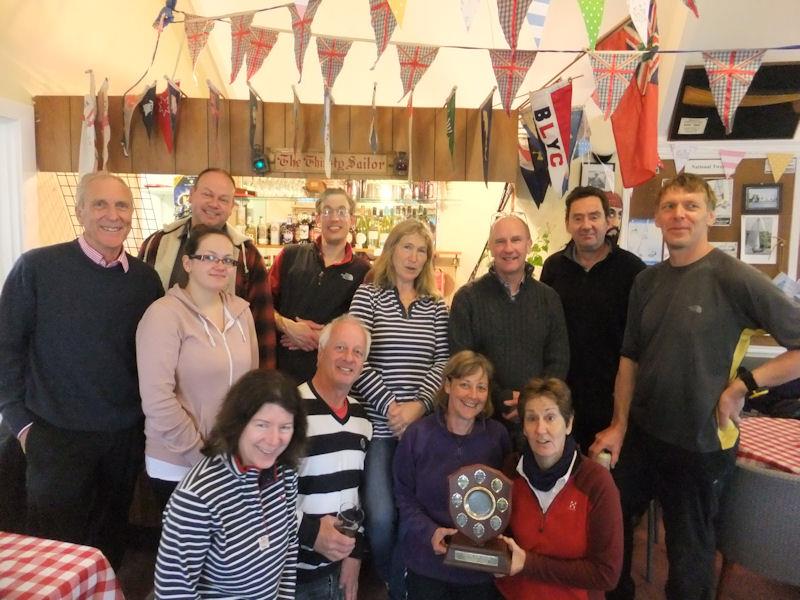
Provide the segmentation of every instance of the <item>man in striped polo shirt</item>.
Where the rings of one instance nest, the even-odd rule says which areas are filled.
[[[296,600],[339,599],[356,600],[362,550],[364,544],[363,527],[349,536],[337,530],[337,513],[348,504],[360,508],[359,495],[367,446],[372,436],[372,427],[362,406],[348,395],[353,383],[360,374],[370,346],[370,335],[356,317],[345,314],[333,320],[320,333],[316,372],[312,379],[299,386],[299,391],[306,404],[308,423],[306,456],[299,468],[298,516],[300,549],[298,558]]]

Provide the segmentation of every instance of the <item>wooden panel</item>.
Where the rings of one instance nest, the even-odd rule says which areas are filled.
[[[285,132],[285,140],[286,148],[292,148],[296,146],[298,152],[303,151],[302,140],[303,115],[301,109],[296,130],[293,115],[293,102],[286,105],[284,114]]]
[[[350,132],[351,120],[350,107],[333,105],[331,111],[331,124],[330,131],[332,152],[337,153],[345,153],[349,151],[351,130]]]
[[[123,152],[122,146],[123,122],[123,100],[121,96],[109,96],[109,123],[111,132],[108,147],[109,158],[108,163],[108,170],[115,173],[132,173],[131,160],[130,156],[126,157]],[[134,112],[134,119],[138,115]]]
[[[218,121],[218,125],[215,126],[209,105],[206,106],[208,142],[208,166],[230,170],[230,113],[229,102],[226,98],[220,101],[220,107]]]
[[[287,145],[286,136],[285,110],[291,111],[291,105],[287,105],[279,103],[265,103],[263,112],[264,116],[264,135],[263,146],[265,149],[276,148],[286,148],[291,142]]]
[[[490,152],[489,181],[516,182],[519,162],[517,149],[518,139],[518,111],[513,111],[508,115],[502,110],[494,110],[492,121],[492,135]]]
[[[36,96],[34,100],[35,122],[35,140],[37,168],[42,171],[67,172],[71,170],[71,158],[70,154],[71,144],[70,137],[69,98],[62,96]]]
[[[459,181],[465,179],[466,167],[466,136],[467,130],[466,125],[467,109],[456,109],[455,120],[454,152],[451,160],[446,131],[446,110],[442,108],[436,110],[436,115],[434,137],[434,180],[441,181]]]
[[[372,110],[371,106],[351,106],[350,111],[350,142],[349,151],[355,153],[371,153],[369,138]],[[377,154],[385,154],[392,151],[392,142],[393,138],[392,127],[393,109],[388,107],[377,107],[376,127],[378,140]]]
[[[434,176],[435,132],[434,132],[437,110],[432,108],[420,108],[414,110],[413,129],[413,152],[412,175],[415,180],[432,180]]]
[[[242,100],[231,100],[229,104],[230,112],[230,172],[235,175],[252,175],[251,152],[249,141],[249,102]]]
[[[392,145],[391,150],[397,152],[403,151],[408,152],[408,113],[406,108],[392,108]]]
[[[208,133],[208,101],[204,98],[185,98],[181,100],[177,129],[177,137],[175,145],[175,166],[177,174],[190,175],[196,174],[208,167],[209,162]]]
[[[69,96],[69,116],[70,140],[70,159],[71,171],[78,172],[79,166],[80,143],[83,120],[83,96]]]
[[[308,152],[323,152],[322,127],[323,105],[309,104],[307,105],[301,105],[301,125],[298,131],[300,142],[299,147]]]

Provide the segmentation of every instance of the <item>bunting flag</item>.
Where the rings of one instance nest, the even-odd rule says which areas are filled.
[[[650,0],[627,0],[628,10],[632,23],[638,34],[641,39],[647,39],[648,35],[648,21]]]
[[[123,97],[123,134],[121,142],[123,153],[125,157],[129,157],[129,153],[130,133],[133,113],[143,98],[147,88],[144,89],[146,90],[139,94],[128,94]]]
[[[532,0],[497,0],[497,8],[499,21],[506,40],[512,50],[517,48],[520,30],[524,19]]]
[[[397,23],[388,0],[369,0],[371,21],[377,47],[377,56],[372,68],[374,68],[385,49],[393,33]]]
[[[789,165],[795,156],[791,153],[767,153],[767,157],[772,173],[774,182],[777,183],[786,170]]]
[[[97,171],[96,130],[97,105],[95,81],[93,71],[89,70],[88,72],[90,82],[89,93],[84,95],[81,133],[79,151],[79,177]]]
[[[326,85],[324,89],[323,112],[323,121],[322,125],[323,131],[324,163],[324,169],[326,178],[331,178],[332,166],[331,141],[330,128],[332,97],[331,88]]]
[[[697,6],[695,0],[683,0],[683,2],[694,14],[696,18],[699,18],[699,14]]]
[[[316,12],[321,0],[309,0],[305,10],[301,16],[298,11],[297,6],[293,4],[288,5],[291,15],[292,27],[294,34],[294,40],[295,60],[299,75],[299,80],[302,79],[303,62],[310,39],[311,32],[310,28]]]
[[[469,31],[480,4],[480,0],[460,0],[462,16],[466,30]]]
[[[167,87],[163,92],[157,94],[157,122],[167,149],[170,154],[173,152],[175,140],[177,136],[177,122],[180,100],[180,92],[176,83],[169,81]]]
[[[194,69],[200,53],[206,45],[210,33],[214,27],[214,20],[187,13],[184,13],[185,18],[184,23],[185,34],[192,64],[192,69]]]
[[[101,157],[100,166],[101,170],[107,170],[109,156],[108,145],[111,135],[110,124],[108,112],[108,94],[109,80],[105,77],[97,96],[97,106],[99,125],[102,134],[100,147],[101,149]]]
[[[162,7],[152,25],[160,34],[167,25],[174,22],[174,11],[176,6],[177,0],[166,0],[164,7]]]
[[[436,58],[439,48],[435,47],[407,44],[396,44],[397,52],[400,65],[401,77],[404,92],[403,96],[411,92],[420,79]]]
[[[604,8],[604,0],[577,0],[584,20],[587,33],[589,45],[589,49],[594,49],[598,35],[603,16]]]
[[[642,54],[636,76],[639,90],[643,96],[646,92],[649,84],[652,82],[658,83],[658,70],[660,63],[660,55],[658,51],[660,44],[660,37],[657,22],[657,15],[656,0],[651,0],[648,24],[648,30],[646,51]]]
[[[488,187],[488,180],[490,153],[492,114],[492,102],[495,89],[494,87],[487,97],[481,105],[479,109],[481,124],[482,163],[484,180],[486,186]]]
[[[676,145],[672,145],[672,151],[676,174],[680,174],[684,170],[687,163],[691,158],[695,151],[696,147],[693,145],[679,144],[681,145],[674,144]]]
[[[527,20],[532,29],[534,41],[537,48],[540,46],[548,11],[550,6],[551,0],[533,0],[530,5],[527,15]]]
[[[139,107],[143,122],[149,139],[151,138],[153,130],[156,124],[155,116],[156,114],[156,82],[153,82],[145,91]]]
[[[250,43],[250,28],[255,14],[252,12],[247,14],[231,16],[231,74],[230,83],[233,83],[237,76]]]
[[[764,50],[732,50],[727,51],[703,52],[706,72],[708,76],[711,93],[714,98],[717,109],[727,134],[731,134],[736,111],[742,99],[745,95],[752,81],[762,62]]]
[[[590,130],[589,123],[583,108],[576,108],[571,111],[570,142],[570,160],[586,156],[591,151],[590,138]]]
[[[318,56],[324,84],[326,88],[331,89],[342,68],[344,60],[348,53],[352,43],[351,41],[332,37],[320,36],[316,36]]]
[[[719,149],[719,155],[721,160],[724,173],[726,178],[730,179],[734,177],[736,169],[741,161],[746,155],[746,151],[729,150],[725,149]]]
[[[219,122],[221,113],[222,99],[222,94],[211,81],[207,79],[206,81],[209,92],[209,99],[208,104],[213,126],[215,140],[218,141],[219,135]]]
[[[413,184],[413,89],[412,89],[407,103],[408,125],[408,180],[410,184]]]
[[[571,107],[572,89],[571,80],[557,83],[552,86],[535,91],[530,93],[530,105],[534,123],[539,137],[545,146],[549,168],[550,179],[556,192],[560,194],[567,190],[569,174],[569,165],[568,154],[570,146]]]
[[[534,130],[526,130],[527,135],[525,139],[518,142],[518,150],[521,174],[535,204],[539,208],[545,199],[546,191],[550,183],[549,174],[546,162],[546,153],[543,145],[536,135]]]
[[[371,118],[369,136],[369,143],[372,154],[376,154],[378,149],[377,120],[376,92],[377,86],[377,82],[374,82],[373,87],[371,110]]]
[[[506,113],[510,115],[511,106],[515,98],[517,92],[533,62],[537,53],[533,51],[513,50],[489,50],[490,56],[500,95],[502,105]]]
[[[258,116],[260,107],[258,96],[252,88],[253,87],[248,86],[249,92],[248,112],[249,134],[249,143],[251,151],[251,155],[255,155],[255,146],[261,144],[257,144],[256,131],[258,123]]]
[[[304,17],[308,4],[308,0],[298,0],[294,2],[294,6],[299,16],[302,18]]]
[[[451,163],[454,159],[455,139],[456,98],[456,86],[454,86],[451,91],[444,105],[445,113],[445,121],[446,133],[448,141],[448,147],[451,159]]]
[[[270,29],[254,26],[250,28],[250,35],[248,41],[248,49],[246,54],[247,74],[246,80],[249,82],[258,71],[276,43],[278,36],[278,31]]]
[[[298,125],[301,119],[300,102],[295,86],[292,86],[293,98],[292,116],[293,126],[293,142],[292,147],[295,154],[298,152]]]
[[[640,54],[635,52],[591,52],[589,56],[595,81],[595,89],[592,96],[595,102],[603,113],[604,119],[608,119],[615,110],[635,73]]]
[[[402,26],[404,18],[404,14],[406,9],[407,0],[389,0],[389,5],[396,20],[398,25]]]

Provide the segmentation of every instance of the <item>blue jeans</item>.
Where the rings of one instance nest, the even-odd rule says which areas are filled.
[[[373,564],[379,576],[389,588],[389,595],[392,600],[399,600],[405,597],[405,567],[398,538],[398,514],[393,491],[393,458],[398,441],[394,438],[376,438],[371,441],[366,455],[363,491],[363,499],[365,511],[366,533],[371,548]]]
[[[308,582],[300,583],[298,580],[295,593],[295,600],[344,600],[343,590],[339,586],[339,569],[337,568],[328,574]]]

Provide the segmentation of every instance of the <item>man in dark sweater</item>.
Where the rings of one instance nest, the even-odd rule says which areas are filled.
[[[469,349],[487,356],[495,366],[495,375],[491,383],[492,398],[496,416],[514,435],[520,431],[516,410],[519,392],[527,381],[535,377],[566,377],[569,363],[569,348],[564,314],[559,297],[552,289],[533,278],[533,268],[525,261],[532,244],[528,224],[514,213],[496,219],[490,230],[489,247],[494,261],[487,274],[457,291],[452,304],[449,323],[450,354]],[[515,444],[521,443],[521,439],[514,439]]]
[[[610,425],[613,409],[613,388],[625,326],[630,289],[637,274],[646,267],[644,263],[632,253],[618,247],[606,237],[610,224],[609,214],[610,206],[605,192],[595,187],[576,187],[566,198],[566,228],[572,239],[564,249],[550,256],[544,264],[540,281],[554,288],[562,300],[569,335],[570,351],[570,368],[566,380],[571,390],[575,412],[573,435],[584,454],[594,441],[594,435]]]
[[[124,252],[123,243],[130,230],[133,210],[132,193],[121,179],[104,172],[84,176],[76,193],[76,216],[85,231],[77,240],[25,252],[17,261],[6,280],[0,298],[0,410],[4,422],[17,437],[26,457],[29,530],[33,535],[100,547],[115,568],[120,564],[124,548],[128,511],[143,457],[143,422],[136,369],[135,338],[136,327],[147,306],[164,293],[156,271]]]
[[[322,327],[336,317],[347,312],[354,294],[370,267],[367,261],[356,256],[346,238],[355,218],[355,202],[341,188],[330,188],[323,193],[316,203],[316,211],[322,234],[314,244],[296,244],[285,247],[275,259],[269,275],[270,288],[274,302],[276,327],[281,334],[277,350],[278,368],[294,377],[300,383],[309,380],[316,371],[318,339]]]

